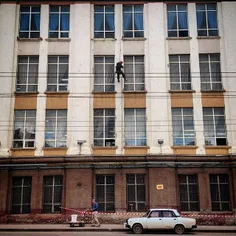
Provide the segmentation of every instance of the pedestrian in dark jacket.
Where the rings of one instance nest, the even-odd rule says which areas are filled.
[[[122,64],[123,64],[123,61],[121,61],[117,63],[116,66],[117,80],[119,83],[120,81],[120,75],[122,75],[125,81],[127,81],[124,73],[122,70],[122,68],[124,68]]]

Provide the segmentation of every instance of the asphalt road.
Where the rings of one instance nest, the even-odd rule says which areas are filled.
[[[135,235],[130,232],[1,232],[0,230],[0,236],[91,236],[123,236],[128,236]],[[236,234],[234,233],[218,233],[212,232],[214,233],[202,232],[189,232],[191,233],[186,233],[183,235],[190,236],[216,236],[227,236],[225,235],[232,236]],[[168,232],[151,232],[147,233],[141,235],[143,236],[150,236],[155,235],[162,236],[172,236],[176,235],[176,234]]]

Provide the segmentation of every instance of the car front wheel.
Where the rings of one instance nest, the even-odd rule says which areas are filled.
[[[143,232],[143,228],[141,224],[135,224],[132,229],[135,234],[142,234]]]
[[[183,234],[185,230],[184,226],[182,225],[176,225],[174,230],[176,234]]]

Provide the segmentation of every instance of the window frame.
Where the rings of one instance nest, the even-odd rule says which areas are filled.
[[[226,121],[225,116],[225,109],[222,107],[203,107],[203,117],[204,131],[205,145],[208,146],[221,146],[223,145],[218,145],[217,144],[217,139],[225,139],[226,143],[224,146],[227,146],[227,133],[227,129],[225,121]],[[224,119],[224,130],[225,136],[219,136],[217,135],[216,118],[218,117],[223,117]],[[206,134],[207,131],[205,127],[206,127],[206,121],[208,124],[209,120],[204,119],[207,117],[212,117],[212,120],[210,121],[213,121],[211,125],[212,127],[213,125],[213,134],[214,136],[212,137]],[[222,111],[223,115],[215,115],[215,109],[222,109]],[[211,109],[211,115],[208,115],[204,114],[207,109]],[[207,137],[209,139],[214,139],[214,144],[211,145],[211,140],[209,141],[207,141]]]
[[[122,8],[123,30],[123,38],[143,38],[144,36],[144,5],[142,4],[130,5],[129,3],[128,5],[124,4],[123,3]],[[126,30],[124,28],[124,18],[125,12],[127,15],[127,13],[131,14],[132,22],[132,29]],[[143,29],[141,30],[135,30],[135,14],[142,14],[142,19]],[[142,6],[142,11],[139,11],[135,12],[135,9],[133,9],[137,6]],[[130,11],[124,12],[124,7],[132,7],[132,10]],[[125,36],[126,31],[127,33],[131,32],[132,33],[132,37],[129,37]],[[141,36],[135,36],[136,31],[137,32],[139,32],[143,35]]]
[[[199,64],[200,70],[201,86],[201,90],[203,91],[222,91],[223,89],[222,78],[221,65],[220,54],[218,53],[205,53],[203,54],[199,54]],[[213,63],[217,63],[219,66],[220,80],[219,82],[215,81],[212,80],[214,75],[212,71],[211,66]],[[207,73],[201,71],[201,64],[206,64],[208,65],[209,77],[210,81],[202,81],[204,80],[204,76],[202,76],[202,73]],[[219,61],[217,61],[211,60],[211,57],[216,55],[219,56]],[[209,89],[205,89],[203,88],[203,84],[210,84],[210,90]],[[220,84],[221,89],[213,89],[213,86],[217,84]],[[208,60],[206,61],[200,59],[201,56],[207,56]]]
[[[20,55],[18,56],[17,67],[17,77],[15,86],[16,90],[16,92],[20,92],[29,93],[33,92],[33,93],[38,91],[38,83],[39,65],[39,56],[31,55],[30,56],[24,55]],[[31,73],[34,73],[30,71],[30,65],[37,65],[37,71],[36,82],[35,84],[31,83],[29,83],[29,78]],[[26,83],[17,83],[22,81],[20,81],[21,77],[20,77],[21,75],[19,71],[20,64],[21,65],[27,65],[26,79]],[[25,59],[23,58],[27,58],[27,62],[20,62],[20,59]],[[34,86],[35,88],[35,90],[29,90],[29,86]],[[25,86],[25,90],[21,91],[20,86]],[[38,61],[36,62],[31,62],[32,59],[36,59]]]
[[[43,213],[50,213],[54,214],[57,213],[61,213],[62,210],[58,211],[55,211],[55,205],[60,206],[62,205],[63,191],[63,176],[61,175],[56,175],[54,176],[44,176],[43,179],[43,192],[42,196],[43,198],[42,207]],[[49,203],[45,203],[45,187],[50,187],[52,190],[51,200],[52,200],[50,204]],[[55,192],[55,187],[61,187],[60,198],[61,198],[61,202],[57,202],[57,204],[54,200]],[[45,183],[45,179],[51,177],[52,179],[52,185],[46,185]],[[44,209],[45,205],[50,206],[51,206],[51,211],[49,212]],[[61,185],[57,184],[57,185],[55,184],[56,180],[56,178],[59,178],[59,181],[61,181]]]
[[[40,26],[41,16],[41,6],[39,5],[20,5],[19,14],[19,30],[18,32],[19,38],[28,38],[28,39],[35,38],[40,38],[40,32],[41,24]],[[21,25],[22,15],[24,14],[29,14],[29,30],[21,30]],[[39,14],[39,30],[31,30],[32,15],[34,14]],[[21,11],[21,7],[30,7],[30,8],[29,12],[23,12]],[[39,12],[36,12],[32,11],[32,7],[39,7]],[[22,37],[21,34],[22,33],[28,33],[28,37]],[[38,33],[38,37],[32,37],[31,33]]]
[[[199,211],[200,202],[199,201],[199,192],[198,179],[198,175],[196,174],[179,174],[178,177],[179,183],[178,181],[179,187],[179,198],[181,211],[195,211]],[[197,201],[191,201],[190,199],[190,195],[194,194],[189,191],[190,185],[195,185],[197,189],[197,197],[196,195]],[[185,189],[186,194],[187,192],[187,201],[185,201],[181,200],[181,192],[180,188],[181,184]],[[189,178],[190,176],[196,178],[196,182],[194,183],[189,182]],[[191,203],[197,203],[197,210],[196,209],[192,209]],[[182,203],[187,203],[187,210],[183,210]],[[181,183],[180,178],[183,177],[184,177],[186,181],[187,182]]]
[[[193,108],[171,108],[172,116],[172,123],[173,135],[172,133],[173,141],[173,145],[176,146],[192,146],[196,145],[195,128],[194,123],[194,119]],[[175,132],[174,117],[181,117],[181,123],[182,137],[179,137],[178,134],[175,138],[174,134]],[[185,127],[185,121],[188,121],[188,118],[187,120],[183,119],[186,117],[192,117],[193,126],[193,130],[186,130]],[[193,138],[194,145],[187,145],[186,140],[186,139],[190,139],[192,136]],[[181,138],[183,142],[182,145],[176,145],[176,144],[174,140],[176,139],[174,138],[179,139]],[[192,115],[186,115],[185,116],[184,111],[192,109],[190,110],[192,111]],[[181,114],[182,115],[174,115],[173,113],[174,109],[176,111],[180,110]],[[186,132],[192,132],[192,134],[190,136],[189,133],[186,137]],[[181,131],[176,130],[179,132]]]
[[[50,55],[48,56],[47,73],[47,91],[50,92],[66,92],[68,91],[69,73],[69,56],[67,55]],[[49,83],[49,69],[50,65],[56,65],[56,83]],[[60,65],[67,65],[67,79],[62,79],[62,81],[66,81],[66,83],[60,83],[60,75],[63,73],[60,73]],[[49,87],[50,86],[56,86],[56,91],[54,90],[50,90]],[[60,59],[63,58],[63,57],[67,59],[67,62],[60,62]],[[55,62],[50,62],[48,61],[52,58],[56,58],[57,61]],[[66,89],[64,90],[60,90],[60,87],[66,87]]]
[[[94,38],[115,38],[115,20],[114,22],[115,16],[115,6],[113,5],[94,5]],[[103,28],[102,26],[103,30],[101,31],[96,31],[95,28],[95,15],[97,14],[102,14],[103,16]],[[108,15],[112,15],[113,13],[113,18],[114,26],[113,24],[114,29],[110,31],[108,30],[106,30],[106,16]],[[98,6],[103,7],[103,12],[96,12],[96,7]],[[106,8],[108,6],[112,6],[113,8],[113,12],[109,12],[109,10],[107,13]],[[103,37],[96,37],[96,33],[102,33],[103,35]],[[106,37],[107,32],[108,34],[113,33],[113,37]]]
[[[99,205],[100,206],[99,211],[111,212],[115,212],[115,175],[113,174],[99,174],[95,176],[96,178],[96,198]],[[107,198],[107,187],[109,186],[113,186],[113,191],[112,193],[114,201],[108,201]],[[104,197],[103,202],[101,200],[99,196],[98,195],[98,187],[100,186],[105,188],[103,188],[104,192],[103,193]],[[97,183],[97,177],[102,177],[100,176],[104,177],[104,184],[101,184]],[[113,183],[111,184],[107,183],[107,177],[112,177],[113,179]],[[113,204],[113,209],[108,210],[107,204]],[[104,204],[104,208],[102,211],[101,206],[102,202]]]
[[[115,90],[115,72],[114,74],[115,68],[114,70],[115,65],[115,61],[114,56],[107,56],[109,55],[103,56],[96,56],[95,54],[94,59],[94,91],[97,92],[114,92]],[[97,81],[96,82],[97,77],[98,79],[100,78],[96,76],[100,76],[100,73],[97,74],[95,70],[95,66],[97,65],[101,65],[103,70],[102,77],[103,78],[103,82],[102,84],[98,83],[96,83]],[[106,73],[106,67],[110,65],[113,65],[113,71],[112,75],[113,79],[113,83],[106,83],[107,75],[108,77],[110,73]],[[103,86],[103,91],[95,89],[95,86],[99,86],[97,87]],[[108,63],[107,64],[106,59],[110,59],[108,58],[113,59],[113,63]],[[102,63],[98,62],[96,62],[96,58],[97,60],[98,58],[102,58],[103,62]],[[110,86],[114,87],[110,90],[106,88]]]
[[[218,18],[217,3],[196,3],[196,11],[197,27],[197,31],[198,37],[210,37],[215,36],[215,37],[219,36],[219,29]],[[209,28],[208,21],[208,12],[211,12],[209,11],[216,12],[216,20],[217,28]],[[205,18],[206,24],[206,28],[200,28],[199,30],[198,25],[198,12],[205,12]],[[210,4],[215,4],[216,8],[216,10],[208,10],[208,5]],[[209,31],[211,31],[212,30],[217,31],[217,35],[209,35]],[[204,5],[204,10],[199,10],[197,9],[197,5]],[[202,36],[204,35],[199,35],[199,31],[206,31],[206,35]]]
[[[103,145],[102,146],[96,145],[94,144],[95,147],[114,147],[115,145],[116,140],[115,133],[115,119],[116,121],[115,109],[111,109],[107,108],[108,109],[94,109],[94,142],[95,144],[95,140],[101,140],[103,141]],[[102,136],[104,137],[100,138],[95,138],[95,120],[97,118],[102,118],[103,135]],[[108,118],[113,118],[114,120],[114,128],[113,126],[114,134],[114,138],[106,138],[106,131],[107,127],[106,122]],[[95,116],[95,111],[97,111],[98,110],[102,110],[103,114],[102,116]],[[106,115],[107,110],[108,111],[112,111],[114,112],[114,116],[108,115]],[[114,142],[114,145],[105,145],[108,143],[106,142],[110,143]]]
[[[173,4],[169,3],[171,4],[167,4],[167,8],[166,6],[167,12],[167,33],[168,37],[179,37],[177,38],[185,37],[189,37],[189,31],[188,14],[188,4],[183,3],[181,4],[182,3]],[[175,29],[169,29],[168,19],[168,15],[169,11],[170,13],[175,13],[176,23],[177,28]],[[184,13],[182,12],[186,13],[187,25],[187,29],[180,29],[179,24],[179,13]],[[168,10],[168,5],[175,5],[175,11],[170,11]],[[182,10],[179,10],[179,5],[186,5],[186,11]],[[180,36],[180,32],[182,31],[187,31],[187,35],[186,36],[184,35],[185,36]],[[172,31],[176,32],[177,36],[173,36],[169,35],[170,32],[174,32]]]
[[[14,214],[24,214],[31,213],[31,203],[32,185],[32,177],[30,176],[16,176],[12,177],[12,186],[11,209],[11,213]],[[16,191],[16,188],[20,188],[20,204],[14,204],[13,201],[14,191]],[[24,203],[24,188],[30,188],[29,196],[29,201],[28,203]],[[18,185],[14,185],[14,179],[21,179],[21,185],[17,186]],[[15,206],[20,206],[20,212],[14,211],[13,208]],[[23,208],[25,207],[23,206],[29,206],[29,211],[27,211],[25,212]],[[25,185],[26,179],[28,179],[30,183],[29,185]]]
[[[125,55],[124,58],[124,72],[126,76],[127,81],[124,82],[124,91],[145,91],[145,60],[144,55]],[[143,82],[137,82],[135,81],[139,79],[138,77],[140,75],[137,73],[135,68],[136,66],[137,65],[143,65],[143,69],[144,73],[143,74]],[[127,65],[131,65],[132,67],[132,75],[131,73],[127,73]],[[133,79],[133,83],[129,82],[129,74],[131,74],[130,77],[131,75]],[[137,86],[143,86],[143,89],[137,89]],[[142,62],[137,61],[137,58],[142,58]],[[130,89],[126,88],[129,86],[131,86],[134,88]],[[126,61],[132,58],[132,62]]]
[[[180,89],[179,90],[184,91],[188,91],[192,89],[191,72],[191,68],[190,55],[188,54],[170,54],[169,57],[169,62],[170,80],[170,89],[174,91],[179,91],[177,90],[179,89],[174,89],[173,90],[172,85],[176,84],[179,85]],[[189,77],[188,75],[189,82],[187,82],[183,81],[181,65],[183,64],[188,64],[189,66]],[[175,76],[179,78],[179,82],[173,82],[172,80],[172,76],[175,75],[175,74],[171,72],[171,64],[178,64],[179,71],[178,75]],[[189,58],[189,60],[187,61],[181,60],[181,56],[188,56]],[[171,57],[173,56],[177,56],[178,57],[178,61],[171,61]],[[188,90],[183,88],[184,83],[186,86],[187,84],[190,85]]]
[[[49,5],[49,20],[48,33],[48,37],[51,39],[69,39],[70,37],[70,19],[71,13],[70,14],[71,9],[71,6],[69,5]],[[50,30],[50,15],[53,14],[58,14],[58,25],[59,29],[57,30]],[[66,30],[61,30],[61,16],[64,14],[69,14],[69,20],[68,31]],[[51,6],[58,6],[59,8],[58,12],[54,11],[56,12],[51,11]],[[65,6],[67,6],[69,7],[69,11],[68,12],[64,12],[60,9]],[[51,37],[50,33],[56,33],[59,35],[56,37]],[[68,33],[68,37],[64,37],[60,35],[64,33]]]
[[[67,110],[65,109],[47,109],[46,111],[45,118],[46,116],[45,123],[45,147],[52,148],[66,148],[67,146],[66,141],[67,143]],[[58,119],[66,119],[66,126],[65,130],[66,134],[65,135],[65,139],[63,140],[58,140],[57,138],[58,128]],[[47,131],[47,124],[49,118],[49,120],[51,119],[55,120],[55,124],[54,129],[53,131]],[[55,116],[48,117],[47,115],[47,111],[56,111]],[[51,134],[53,133],[55,138],[53,139],[52,137],[51,139],[47,138],[46,137],[47,133]],[[65,116],[58,116],[58,112],[60,111],[64,111],[66,112]],[[62,141],[66,144],[65,145],[59,146],[57,146],[58,141]],[[48,141],[49,142],[54,142],[54,146],[47,146],[46,142]],[[49,125],[49,130],[52,129]]]
[[[25,110],[27,109],[23,110],[15,109],[14,112],[14,122],[13,139],[13,148],[20,148],[24,149],[31,148],[35,148],[35,144],[36,138],[35,140],[36,131],[36,111],[35,109]],[[23,138],[21,139],[16,139],[14,138],[15,134],[17,119],[23,119],[23,129],[22,127]],[[26,130],[27,125],[28,119],[33,120],[34,124],[34,132],[31,133],[34,134],[34,139],[28,139],[26,138],[26,134],[27,128]],[[17,111],[24,111],[24,116],[22,117],[16,117],[16,115]],[[34,114],[35,116],[27,116],[27,111],[34,111]],[[30,147],[26,146],[26,142],[34,142],[34,143],[33,147]],[[19,147],[15,145],[15,142],[22,142],[22,147]]]

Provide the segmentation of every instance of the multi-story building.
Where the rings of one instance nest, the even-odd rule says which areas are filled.
[[[236,2],[217,1],[201,2],[182,1],[178,3],[163,1],[124,2],[104,1],[33,1],[29,3],[23,1],[0,1],[0,145],[0,215],[14,216],[19,219],[26,214],[36,214],[54,213],[55,218],[61,216],[64,208],[83,209],[90,208],[93,196],[97,199],[101,212],[116,212],[144,211],[150,207],[171,207],[179,209],[183,212],[214,212],[233,213],[236,208],[236,121],[235,97],[236,87],[236,33],[235,29],[236,15]],[[123,61],[127,81],[116,82],[115,66],[118,61]]]

